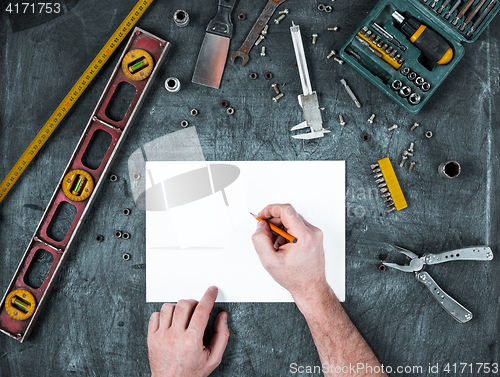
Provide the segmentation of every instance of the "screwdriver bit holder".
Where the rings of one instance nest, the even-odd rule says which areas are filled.
[[[349,39],[340,52],[340,57],[403,108],[413,114],[418,113],[465,54],[464,42],[470,43],[476,40],[500,10],[500,0],[464,0],[456,7],[456,1],[440,0],[381,0]],[[452,59],[437,62],[427,58],[422,50],[417,47],[420,43],[413,43],[420,38],[425,27],[430,31],[438,34],[451,48]],[[395,12],[408,19],[413,19],[425,26],[412,36],[405,35],[400,23],[394,17]],[[396,82],[407,88],[404,93],[394,89],[392,84]],[[397,57],[396,61],[403,64],[392,64],[388,58]],[[416,78],[409,76],[407,72],[418,73]],[[412,90],[407,97],[408,90]],[[401,49],[402,44],[406,49]]]

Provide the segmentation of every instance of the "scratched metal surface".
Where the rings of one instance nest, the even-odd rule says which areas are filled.
[[[440,364],[440,376],[448,375],[442,369],[444,363],[500,363],[499,338],[500,257],[490,262],[463,262],[435,266],[428,269],[439,285],[476,315],[470,323],[461,325],[446,314],[412,275],[396,271],[378,272],[380,250],[372,240],[382,237],[420,253],[451,249],[476,244],[487,244],[499,253],[498,151],[500,134],[499,53],[500,22],[494,21],[474,44],[466,45],[466,55],[420,114],[410,116],[348,67],[324,58],[331,48],[339,49],[376,3],[376,1],[339,0],[333,3],[333,13],[318,13],[316,0],[289,0],[279,8],[289,7],[291,14],[279,25],[272,24],[265,42],[267,57],[260,57],[256,47],[246,68],[227,63],[220,91],[189,83],[205,28],[216,7],[216,1],[189,3],[177,1],[156,1],[137,25],[171,42],[173,46],[112,170],[120,177],[116,183],[107,182],[82,229],[30,339],[22,345],[4,336],[0,337],[0,376],[146,376],[150,373],[147,358],[146,334],[148,317],[161,304],[145,304],[145,213],[135,208],[128,181],[127,160],[131,153],[148,141],[180,129],[181,120],[186,119],[197,128],[206,160],[347,160],[346,240],[347,302],[343,305],[383,364],[393,366]],[[53,110],[132,7],[136,0],[66,0],[60,17],[34,18],[7,17],[2,5],[0,20],[0,99],[0,177],[4,177]],[[0,206],[0,289],[3,294],[118,58],[118,52],[94,81]],[[247,304],[217,304],[228,312],[231,337],[221,366],[214,372],[214,376],[289,376],[291,363],[306,366],[320,363],[306,323],[294,304]],[[313,86],[318,92],[325,124],[333,131],[323,139],[310,141],[291,140],[289,129],[304,119],[296,97],[301,91],[289,29],[292,20],[301,26]],[[368,164],[388,155],[395,164],[411,141],[415,141],[415,171],[396,170],[410,207],[399,213],[385,214],[380,199],[373,195],[374,184]],[[246,21],[235,20],[235,33],[230,50],[237,50],[267,1],[240,1],[234,13],[246,12]],[[444,180],[435,173],[440,162],[454,158],[462,164],[462,174],[455,180]],[[269,70],[286,95],[276,104],[271,101],[274,92],[263,76]],[[180,29],[173,24],[173,11],[183,8],[191,15],[190,26]],[[183,87],[178,94],[167,93],[162,84],[169,75],[180,78]],[[358,111],[338,81],[345,78],[364,105]],[[229,117],[218,103],[226,98],[237,112]],[[116,228],[132,233],[130,241],[114,239]],[[312,32],[320,34],[315,47],[309,42]],[[338,114],[343,114],[347,124],[343,128],[338,125]],[[386,126],[399,123],[400,129],[389,133]],[[415,132],[408,131],[413,121],[422,124]],[[422,133],[431,129],[435,136],[428,141]],[[189,117],[189,109],[198,108],[200,116]],[[127,218],[120,212],[125,206],[133,209]],[[252,70],[260,75],[254,82],[247,77]],[[371,113],[377,114],[374,125],[366,123]],[[327,26],[339,26],[340,32],[326,32]],[[360,139],[365,131],[372,136],[368,143]],[[93,239],[98,233],[106,237],[101,244]],[[131,253],[131,261],[121,260],[124,252]],[[329,195],[329,187],[322,187],[319,195]],[[476,375],[466,371],[461,376]],[[303,376],[320,374],[296,373]]]

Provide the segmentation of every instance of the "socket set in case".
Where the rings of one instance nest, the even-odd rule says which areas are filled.
[[[393,100],[412,114],[418,113],[436,90],[465,54],[462,42],[474,42],[500,10],[500,0],[416,0],[412,2],[405,0],[381,0],[343,47],[340,53],[343,59]]]

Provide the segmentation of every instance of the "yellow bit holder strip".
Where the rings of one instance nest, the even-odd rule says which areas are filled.
[[[0,202],[2,201],[35,156],[88,86],[100,70],[127,35],[134,27],[137,22],[154,0],[140,0],[135,6],[91,63],[70,91],[59,105],[28,147],[21,156],[5,178],[0,184]]]
[[[389,56],[385,51],[380,48],[375,44],[369,40],[366,36],[358,32],[357,35],[368,43],[369,43],[372,48],[377,51],[381,53],[382,55],[381,59],[390,65],[395,69],[398,70],[402,65]]]
[[[377,161],[378,163],[392,198],[395,207],[397,211],[404,209],[408,206],[399,183],[392,165],[389,158],[387,157]]]

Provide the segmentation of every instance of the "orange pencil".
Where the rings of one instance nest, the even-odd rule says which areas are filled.
[[[293,236],[276,226],[269,221],[261,218],[257,216],[250,212],[251,215],[255,217],[258,221],[264,221],[269,225],[271,230],[277,234],[283,237],[289,241],[293,243],[297,243],[297,239]]]

